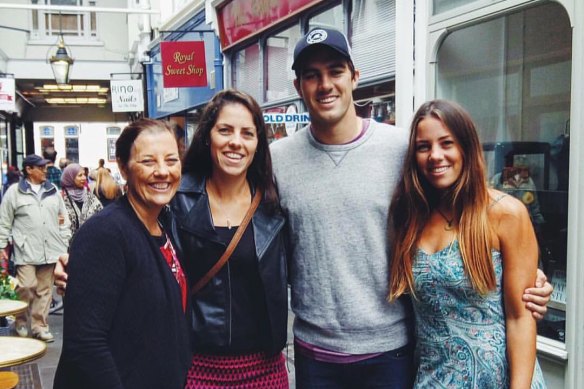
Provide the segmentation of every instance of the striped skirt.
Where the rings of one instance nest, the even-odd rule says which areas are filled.
[[[185,389],[217,389],[221,388],[252,389],[260,388],[273,389],[289,389],[287,372],[284,355],[280,353],[272,357],[267,357],[262,353],[255,353],[246,355],[230,356],[207,355],[195,354],[188,372]]]

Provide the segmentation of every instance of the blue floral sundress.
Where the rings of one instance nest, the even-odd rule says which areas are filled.
[[[417,355],[420,361],[415,383],[415,388],[502,389],[509,387],[509,374],[506,353],[506,342],[504,308],[502,292],[502,257],[500,252],[493,250],[492,258],[497,279],[497,289],[486,296],[482,296],[475,292],[465,274],[458,241],[454,240],[448,247],[430,255],[418,249],[413,268],[414,283],[417,299],[412,299],[416,320]],[[536,360],[531,389],[546,388],[541,370]]]

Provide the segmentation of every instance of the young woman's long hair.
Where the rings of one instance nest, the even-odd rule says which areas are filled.
[[[393,219],[391,225],[394,233],[392,251],[388,300],[394,300],[406,292],[415,296],[412,266],[416,253],[420,235],[432,212],[439,204],[453,210],[453,216],[458,222],[458,238],[465,271],[474,289],[484,295],[495,288],[496,282],[491,253],[493,232],[489,226],[487,211],[490,202],[485,173],[485,166],[482,149],[473,121],[465,110],[455,103],[443,100],[433,100],[422,105],[415,114],[411,127],[410,140],[403,172],[403,177],[393,197],[390,213]],[[416,163],[416,143],[417,129],[420,122],[429,117],[437,119],[450,130],[458,145],[462,154],[463,166],[460,176],[452,186],[444,192],[439,192],[430,185],[421,173]]]
[[[210,133],[216,122],[222,108],[229,104],[239,104],[243,106],[251,113],[257,132],[258,145],[252,162],[247,171],[247,178],[251,185],[264,191],[264,203],[271,209],[276,209],[278,205],[278,198],[276,189],[273,179],[272,164],[266,127],[261,109],[256,101],[249,95],[243,92],[231,89],[227,89],[217,93],[209,102],[204,109],[196,132],[188,149],[183,159],[183,174],[192,173],[201,178],[211,177],[213,165],[210,150]]]
[[[96,196],[99,198],[103,197],[108,200],[115,200],[120,195],[120,191],[118,186],[111,174],[106,168],[102,167],[97,169],[96,178],[95,189],[94,191]]]

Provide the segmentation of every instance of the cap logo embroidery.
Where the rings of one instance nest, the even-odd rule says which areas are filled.
[[[327,34],[326,30],[318,29],[313,31],[307,36],[306,41],[309,44],[314,44],[319,43],[327,39]]]

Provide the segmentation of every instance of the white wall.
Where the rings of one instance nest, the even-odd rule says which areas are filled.
[[[129,72],[128,59],[132,41],[140,38],[136,36],[129,36],[129,16],[124,13],[97,13],[96,17],[97,27],[97,39],[81,41],[77,38],[65,37],[65,43],[71,51],[71,55],[75,60],[75,64],[72,68],[71,79],[98,79],[109,78],[109,73],[122,72]],[[16,79],[37,79],[52,78],[52,72],[47,60],[56,49],[57,37],[40,40],[31,38],[29,33],[0,28],[0,49],[4,51],[8,58],[7,71],[15,74]],[[16,9],[1,9],[0,16],[0,25],[28,30],[32,30],[32,10]],[[97,0],[97,7],[114,8],[128,8],[127,0]],[[30,4],[30,0],[9,0],[13,4]],[[132,29],[132,35],[136,35],[136,29]],[[136,26],[135,21],[131,23]]]
[[[46,126],[50,126],[54,127],[54,145],[57,152],[57,163],[60,158],[66,157],[64,127],[74,125],[79,127],[79,164],[90,169],[96,168],[100,157],[106,161],[105,166],[111,169],[113,174],[118,172],[117,164],[113,161],[108,161],[106,127],[119,127],[122,129],[129,123],[125,122],[36,122],[34,125],[34,143],[37,154],[41,154],[41,145],[40,128]]]

